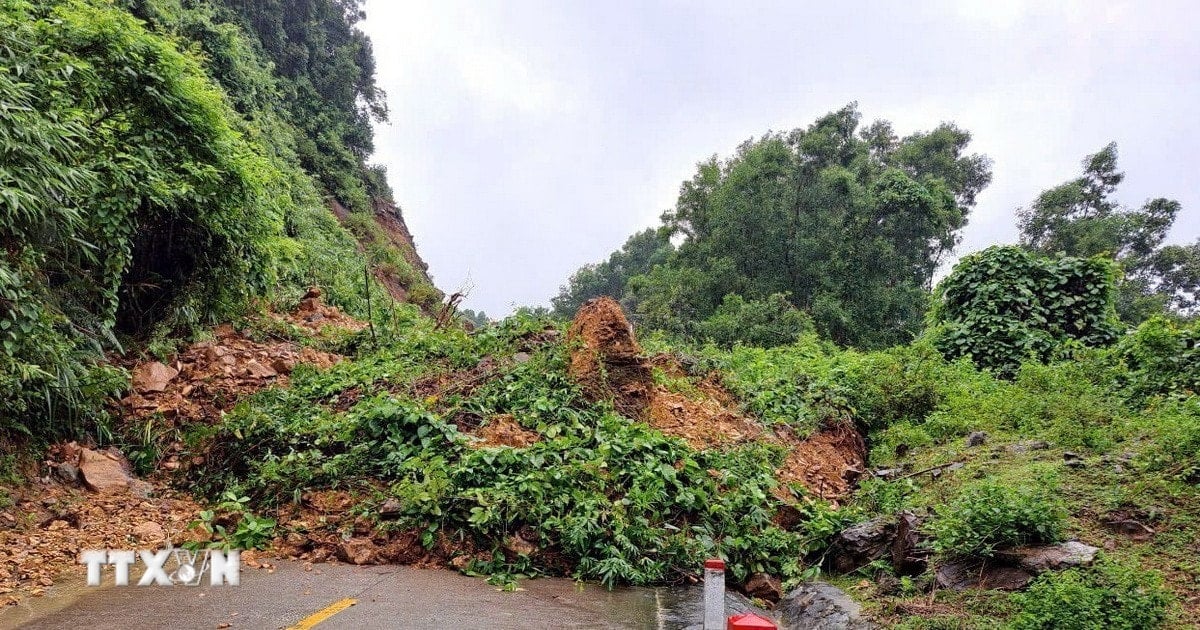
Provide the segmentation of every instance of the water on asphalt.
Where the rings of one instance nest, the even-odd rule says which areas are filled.
[[[289,628],[342,599],[353,598],[356,603],[321,622],[317,628],[367,630],[378,628],[622,628],[671,629],[698,628],[702,620],[702,587],[620,588],[610,591],[593,584],[581,584],[565,579],[545,578],[521,581],[516,592],[503,592],[479,578],[471,578],[451,571],[392,566],[317,565],[309,572],[300,564],[284,561],[272,571],[243,568],[240,586],[114,587],[109,572],[100,587],[84,586],[84,567],[49,589],[44,597],[27,599],[17,606],[0,609],[0,628],[120,628],[129,630],[159,628]],[[731,593],[727,598],[727,615],[747,610],[747,600]]]

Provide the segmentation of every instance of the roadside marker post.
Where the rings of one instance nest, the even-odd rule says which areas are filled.
[[[776,624],[769,620],[753,613],[748,612],[732,616],[728,618],[727,630],[777,630]]]
[[[709,559],[704,562],[704,615],[703,630],[724,630],[726,626],[725,607],[725,562],[720,559]]]

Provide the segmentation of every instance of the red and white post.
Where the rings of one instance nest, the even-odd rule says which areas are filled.
[[[725,562],[720,559],[709,559],[704,562],[704,613],[703,630],[724,630],[726,626],[725,607]]]

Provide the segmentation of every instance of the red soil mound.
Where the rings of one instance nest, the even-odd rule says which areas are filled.
[[[568,339],[573,345],[569,372],[592,401],[608,400],[622,415],[643,421],[666,434],[681,438],[697,450],[726,447],[750,441],[762,441],[782,445],[788,449],[788,456],[777,474],[781,482],[797,482],[821,498],[834,501],[849,494],[866,467],[866,447],[863,439],[849,420],[838,420],[802,440],[786,428],[770,432],[756,420],[743,414],[732,395],[710,374],[685,393],[674,391],[655,383],[652,369],[657,368],[672,379],[686,378],[687,373],[671,355],[659,355],[649,360],[643,356],[632,329],[619,304],[610,298],[603,297],[588,301],[582,306],[569,330]]]

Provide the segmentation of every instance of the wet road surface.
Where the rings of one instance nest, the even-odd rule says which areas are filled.
[[[44,597],[27,599],[17,606],[0,610],[0,628],[124,628],[129,630],[159,628],[304,628],[368,630],[378,628],[620,628],[679,629],[699,626],[702,619],[702,587],[605,589],[595,584],[580,585],[565,579],[522,580],[517,592],[502,592],[479,578],[471,578],[451,571],[392,566],[319,565],[307,572],[300,563],[280,561],[272,574],[265,570],[242,568],[240,586],[113,587],[111,574],[106,574],[101,587],[83,586],[85,568],[81,564],[78,579],[68,579],[50,589]],[[744,601],[732,595],[727,598],[728,615],[745,609]]]

